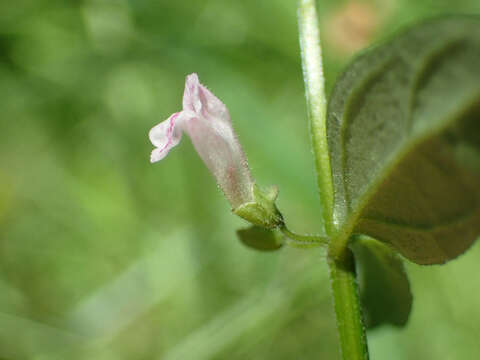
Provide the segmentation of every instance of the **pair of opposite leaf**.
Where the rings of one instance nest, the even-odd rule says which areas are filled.
[[[391,41],[366,52],[353,61],[336,83],[329,102],[327,114],[327,138],[331,173],[318,175],[330,178],[333,201],[333,221],[339,233],[345,231],[349,234],[367,234],[380,241],[358,241],[351,244],[356,256],[357,267],[367,278],[383,267],[386,278],[381,281],[364,279],[364,284],[384,283],[394,286],[388,293],[383,289],[373,291],[367,286],[366,307],[373,309],[372,296],[380,291],[384,296],[397,297],[382,303],[397,307],[399,298],[410,305],[411,298],[401,262],[392,260],[397,255],[389,249],[394,249],[408,259],[419,264],[441,264],[466,251],[480,233],[480,69],[480,21],[478,17],[448,17],[421,24],[405,32]],[[189,135],[198,153],[213,174],[236,214],[259,226],[272,229],[284,223],[274,204],[276,192],[264,193],[255,186],[241,147],[233,131],[231,121],[225,105],[200,83],[196,74],[187,77],[182,110],[150,130],[150,139],[157,148],[152,152],[152,162],[160,160],[179,142],[183,131]],[[405,323],[406,317],[384,319],[388,309],[370,321],[374,324],[383,321],[399,325]],[[263,237],[258,229],[245,236],[255,241]],[[408,315],[410,306],[404,307],[403,314]],[[279,239],[272,235],[275,245]]]

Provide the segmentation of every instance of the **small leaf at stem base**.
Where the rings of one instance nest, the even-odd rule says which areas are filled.
[[[271,230],[258,226],[251,226],[251,227],[244,229],[237,230],[237,235],[242,243],[247,246],[256,250],[267,251],[272,251],[280,249],[284,243],[284,237],[278,229]]]

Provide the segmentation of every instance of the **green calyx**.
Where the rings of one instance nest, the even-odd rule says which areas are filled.
[[[236,215],[255,225],[267,228],[274,228],[283,224],[283,219],[275,204],[279,192],[277,186],[271,186],[265,190],[261,189],[254,183],[253,188],[254,201],[243,204],[232,210]]]

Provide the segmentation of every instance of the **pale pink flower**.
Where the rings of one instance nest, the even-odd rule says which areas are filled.
[[[225,105],[203,85],[199,83],[198,77],[196,73],[187,76],[183,100],[183,110],[173,114],[166,120],[152,128],[149,133],[150,140],[156,148],[151,152],[151,162],[156,162],[164,158],[172,148],[180,142],[183,131],[189,136],[196,150],[206,165],[215,177],[220,187],[234,209],[244,204],[254,202],[254,185],[245,156],[233,130],[232,124],[229,113]]]

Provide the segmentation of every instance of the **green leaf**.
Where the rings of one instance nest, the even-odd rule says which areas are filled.
[[[480,233],[480,17],[451,17],[434,20],[414,27],[389,42],[366,52],[353,61],[335,85],[328,108],[327,132],[334,192],[333,220],[337,231],[334,247],[343,248],[351,234],[367,234],[391,245],[405,257],[419,264],[433,264],[446,262],[464,252]]]
[[[353,243],[352,247],[355,257],[357,276],[361,301],[364,308],[364,317],[367,328],[372,328],[384,324],[391,324],[397,326],[404,326],[407,321],[411,310],[412,302],[412,295],[410,291],[409,282],[403,266],[403,262],[398,255],[385,245],[374,239],[364,236],[358,236]]]
[[[267,229],[259,226],[251,226],[251,227],[244,229],[237,230],[237,234],[241,242],[245,245],[249,247],[257,250],[266,251],[271,251],[276,250],[282,247],[284,242],[284,238],[280,231],[276,229],[272,230]]]

